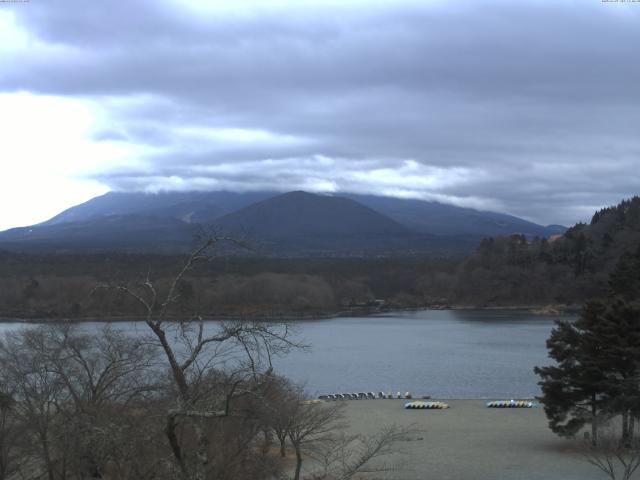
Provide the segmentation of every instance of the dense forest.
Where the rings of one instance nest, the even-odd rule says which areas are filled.
[[[370,258],[269,258],[245,256],[215,257],[194,269],[179,285],[180,299],[172,313],[177,316],[188,315],[195,309],[209,316],[266,316],[330,315],[345,312],[366,312],[379,307],[383,299],[385,308],[518,306],[577,305],[590,298],[601,296],[607,291],[607,279],[619,258],[636,252],[640,243],[640,197],[636,197],[596,212],[589,224],[578,223],[563,235],[549,238],[530,238],[520,235],[484,239],[472,255],[463,260],[449,259],[384,257]],[[0,316],[8,318],[128,318],[141,314],[135,303],[108,287],[140,283],[150,276],[160,285],[169,283],[184,260],[182,256],[120,254],[27,254],[0,252]]]
[[[212,259],[204,265],[200,265],[179,284],[180,300],[174,308],[174,316],[188,316],[195,310],[211,316],[256,316],[271,317],[296,315],[323,316],[345,311],[366,312],[377,306],[375,299],[384,299],[388,306],[402,307],[419,306],[426,302],[421,292],[437,284],[439,277],[446,277],[448,281],[455,276],[456,262],[447,260],[382,258],[376,259],[332,259],[328,258],[300,259],[226,257]],[[134,302],[110,288],[120,284],[133,285],[140,284],[149,276],[165,288],[180,268],[185,258],[178,256],[112,254],[108,255],[37,255],[5,253],[0,256],[2,267],[0,278],[0,316],[20,318],[116,318],[142,314]]]
[[[568,230],[564,235],[547,239],[536,238],[529,240],[521,236],[483,240],[476,252],[461,264],[451,291],[451,298],[459,302],[484,305],[535,304],[577,304],[591,298],[603,296],[608,288],[608,277],[622,256],[634,253],[640,246],[640,197],[634,197],[615,206],[602,209],[594,214],[589,224],[579,223]]]

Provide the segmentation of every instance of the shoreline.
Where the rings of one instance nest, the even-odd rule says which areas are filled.
[[[227,314],[207,316],[204,321],[234,321],[243,320],[292,322],[297,321],[320,320],[349,317],[368,317],[380,314],[391,314],[397,312],[410,312],[426,310],[438,311],[442,310],[459,311],[477,310],[486,311],[522,311],[541,316],[566,315],[574,315],[579,313],[581,307],[576,305],[546,305],[488,306],[460,305],[435,305],[412,307],[391,306],[380,308],[358,308],[333,312],[328,312],[285,314]],[[55,317],[39,316],[34,313],[22,315],[12,315],[0,314],[0,323],[73,323],[96,322],[112,323],[145,321],[145,316],[136,315],[101,317]],[[175,317],[172,321],[185,320],[189,317]]]

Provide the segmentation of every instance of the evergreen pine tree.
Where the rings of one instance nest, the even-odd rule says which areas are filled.
[[[627,302],[620,298],[615,298],[608,301],[607,309],[598,319],[596,335],[598,341],[601,345],[601,367],[606,377],[606,391],[608,410],[613,414],[619,414],[622,419],[622,439],[624,443],[630,442],[633,434],[635,419],[640,417],[640,307],[636,304]]]
[[[635,419],[640,418],[640,308],[638,287],[640,283],[640,261],[635,266],[628,257],[620,262],[611,277],[611,291],[609,297],[602,301],[593,301],[586,304],[579,319],[573,323],[566,321],[558,322],[547,342],[550,357],[557,361],[557,365],[546,367],[536,367],[535,371],[541,378],[542,398],[551,430],[560,435],[573,436],[586,424],[592,424],[592,442],[597,443],[597,424],[606,417],[622,416],[622,440],[626,443],[632,439]]]
[[[611,274],[609,278],[610,297],[615,296],[619,296],[623,297],[625,301],[640,301],[640,246],[635,253],[624,253],[618,261],[614,270]]]
[[[593,333],[594,328],[605,307],[601,302],[591,302],[586,305],[579,320],[574,323],[567,321],[558,321],[547,342],[550,357],[557,361],[557,365],[533,369],[541,378],[542,399],[551,430],[561,436],[572,437],[587,424],[591,424],[591,435],[593,444],[597,442],[597,425],[607,411],[606,393],[608,387],[607,378],[601,367],[603,359],[599,343]]]

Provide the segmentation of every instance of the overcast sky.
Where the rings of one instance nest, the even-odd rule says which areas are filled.
[[[354,192],[413,197],[511,213],[543,224],[587,221],[595,209],[640,193],[640,2],[591,0],[305,1],[140,1],[32,0],[22,3],[0,3],[0,229],[42,221],[68,207],[110,190],[304,190],[322,192]]]

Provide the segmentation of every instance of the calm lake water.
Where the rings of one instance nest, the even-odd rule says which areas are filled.
[[[352,318],[340,318],[298,322],[298,339],[312,347],[307,351],[299,351],[273,361],[277,371],[305,384],[308,391],[313,394],[347,392],[380,391],[410,391],[415,394],[427,394],[440,398],[502,398],[531,397],[539,394],[536,377],[533,372],[533,366],[550,364],[544,344],[557,317],[535,315],[522,311],[486,310],[444,310],[438,311],[425,310]],[[115,325],[134,334],[146,332],[144,325],[126,322]],[[6,323],[0,325],[0,332],[19,328],[20,324]],[[99,330],[101,323],[87,323],[82,328]],[[210,322],[212,329],[216,322]]]

